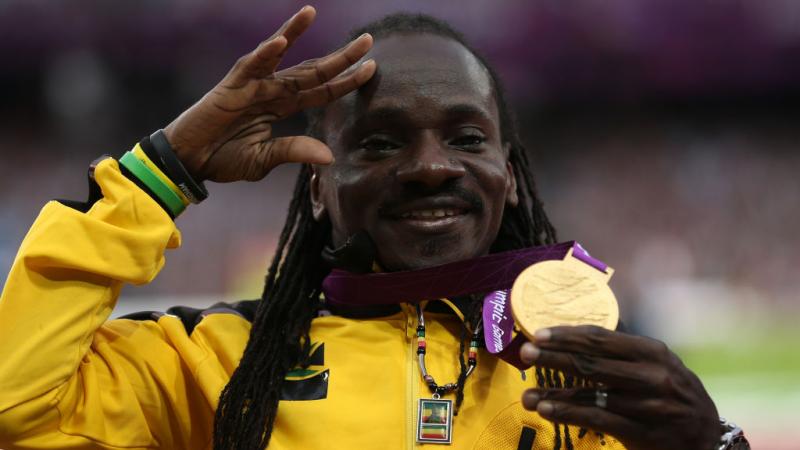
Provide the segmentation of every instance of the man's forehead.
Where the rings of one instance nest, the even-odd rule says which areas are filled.
[[[375,94],[412,90],[431,91],[457,90],[462,93],[467,93],[485,99],[493,96],[492,82],[487,71],[472,53],[459,43],[449,38],[427,34],[399,34],[382,38],[376,41],[373,47],[366,57],[376,59],[379,75],[376,79]]]
[[[403,34],[379,38],[366,58],[374,58],[378,64],[378,70],[372,80],[359,90],[341,99],[332,109],[344,108],[347,122],[353,123],[358,116],[380,114],[387,110],[411,112],[423,121],[429,113],[471,109],[488,118],[495,117],[496,109],[493,84],[487,70],[473,54],[459,43],[448,38],[424,34],[408,35]]]
[[[379,81],[372,92],[374,97],[396,94],[400,96],[415,95],[447,95],[472,96],[477,101],[484,101],[493,97],[493,92],[490,82],[480,71],[466,71],[463,67],[420,65],[406,64],[385,64],[379,66],[380,74]]]

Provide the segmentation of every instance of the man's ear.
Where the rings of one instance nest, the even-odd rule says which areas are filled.
[[[507,171],[506,186],[506,204],[511,207],[517,207],[519,200],[517,193],[517,183],[513,166],[508,158],[510,150],[510,143],[504,143],[504,152],[506,156],[506,167]]]
[[[322,200],[320,183],[321,175],[319,167],[315,165],[312,165],[312,173],[310,181],[310,198],[312,206],[312,213],[313,217],[317,222],[324,218],[327,212]]]

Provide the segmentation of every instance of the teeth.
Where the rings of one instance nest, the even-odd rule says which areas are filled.
[[[458,215],[461,213],[460,210],[454,209],[437,209],[433,210],[422,210],[414,211],[402,214],[401,218],[408,219],[408,218],[415,219],[427,219],[449,217]]]

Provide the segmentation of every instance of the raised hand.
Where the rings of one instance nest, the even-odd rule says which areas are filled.
[[[583,387],[567,389],[530,389],[523,394],[522,401],[525,408],[537,411],[542,417],[555,422],[575,425],[610,434],[621,441],[630,450],[711,450],[722,435],[716,407],[699,380],[662,341],[610,331],[594,326],[573,327],[555,327],[537,331],[534,342],[524,344],[521,350],[522,361],[539,366],[556,369],[602,385],[600,397],[596,387]]]
[[[331,150],[320,141],[307,136],[297,136],[274,138],[271,132],[273,122],[306,108],[322,106],[358,88],[369,80],[377,69],[373,60],[354,66],[372,47],[372,36],[363,35],[336,51],[324,57],[310,60],[276,72],[282,57],[295,41],[312,23],[316,13],[313,7],[306,6],[286,22],[278,31],[252,51],[240,58],[226,76],[199,101],[184,112],[164,129],[165,134],[180,160],[197,180],[210,180],[220,182],[243,180],[255,181],[262,178],[277,165],[286,162],[299,162],[325,164],[332,162]]]

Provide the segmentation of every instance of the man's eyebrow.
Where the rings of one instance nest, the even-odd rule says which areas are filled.
[[[348,130],[363,130],[375,127],[381,127],[387,124],[402,125],[409,123],[411,120],[409,113],[406,109],[390,106],[385,106],[364,111],[363,114],[356,115],[344,128]]]
[[[475,105],[466,103],[462,103],[449,106],[446,109],[447,117],[455,119],[461,119],[476,118],[486,120],[491,120],[490,114],[485,109]]]

